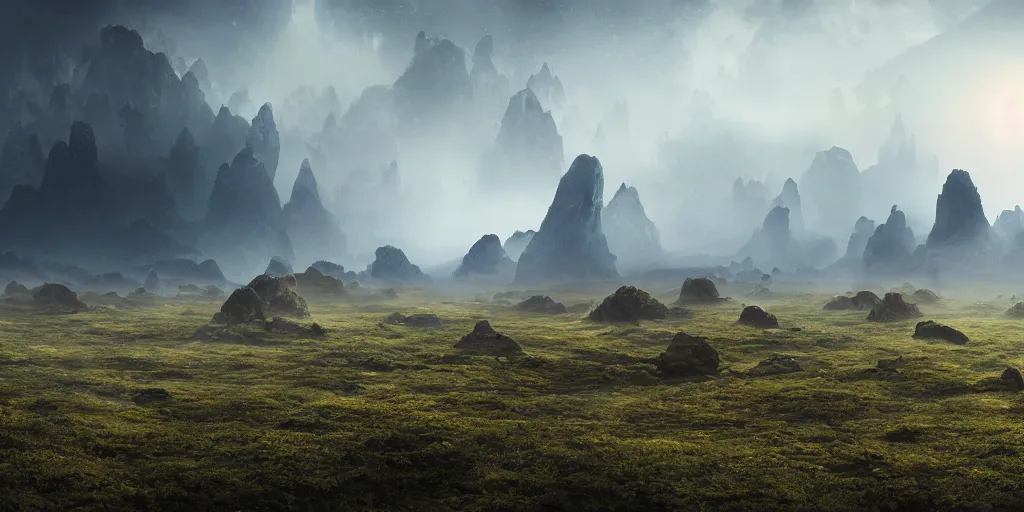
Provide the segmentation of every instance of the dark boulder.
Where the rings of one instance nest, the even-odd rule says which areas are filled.
[[[881,302],[872,309],[867,318],[868,321],[883,322],[890,322],[903,321],[923,316],[915,304],[905,302],[902,293],[891,292],[886,294]]]
[[[602,227],[606,237],[609,249],[616,257],[616,265],[620,271],[653,266],[661,262],[665,258],[658,230],[653,222],[648,218],[636,188],[622,183],[611,200],[602,212]]]
[[[766,329],[779,327],[779,323],[776,316],[766,311],[758,306],[746,306],[743,310],[738,321],[739,325]]]
[[[419,267],[411,263],[401,249],[389,245],[377,248],[375,254],[375,261],[367,268],[367,274],[374,279],[389,281],[404,282],[429,280]]]
[[[708,278],[701,277],[699,278],[687,278],[684,282],[681,289],[679,299],[679,303],[713,303],[721,301],[722,299],[714,282]]]
[[[1024,318],[1024,302],[1017,302],[1005,312],[1005,316],[1012,318],[1020,319]]]
[[[477,322],[473,331],[465,336],[455,345],[456,349],[482,355],[503,356],[510,356],[522,353],[522,349],[515,340],[493,329],[487,320]]]
[[[1001,375],[1000,380],[1006,388],[1016,391],[1020,391],[1024,390],[1024,378],[1021,373],[1020,370],[1014,367],[1007,367]]]
[[[80,301],[76,293],[65,286],[60,284],[50,283],[46,283],[33,291],[33,301],[37,307],[48,309],[73,312],[85,311],[87,308],[86,304]]]
[[[968,343],[969,339],[965,334],[958,330],[946,325],[937,323],[931,320],[920,322],[916,325],[913,337],[916,339],[938,339],[947,341],[959,345],[963,345]]]
[[[580,154],[560,181],[553,201],[539,230],[520,257],[516,271],[515,281],[521,283],[566,280],[610,279],[619,276],[614,266],[615,256],[609,251],[601,220],[604,179],[603,169],[597,158]]]
[[[516,309],[523,311],[534,313],[551,314],[562,314],[567,313],[567,309],[565,305],[554,301],[550,296],[535,295],[525,300],[516,305]]]
[[[666,351],[659,356],[657,363],[658,371],[665,377],[683,378],[713,375],[718,374],[720,361],[719,355],[716,349],[709,344],[706,338],[696,337],[680,332],[671,341]]]
[[[529,230],[525,232],[517,230],[508,238],[504,242],[503,247],[510,259],[514,261],[518,261],[521,255],[537,233],[533,230]]]
[[[213,316],[213,323],[230,325],[250,323],[258,321],[265,321],[266,317],[263,302],[255,290],[249,287],[244,287],[235,290],[222,305],[219,312]]]
[[[589,315],[590,320],[601,322],[637,322],[641,320],[648,320],[663,319],[667,317],[669,311],[667,307],[648,293],[632,286],[622,286],[614,293],[605,298]]]
[[[454,277],[465,277],[477,274],[484,275],[509,274],[514,271],[515,264],[505,252],[497,235],[489,234],[484,236],[473,245],[463,259],[461,264],[454,272]]]
[[[296,291],[296,281],[294,275],[282,277],[276,277],[265,275],[261,275],[252,280],[247,286],[255,291],[263,303],[266,314],[276,316],[287,316],[301,318],[309,317],[310,315],[306,302]]]

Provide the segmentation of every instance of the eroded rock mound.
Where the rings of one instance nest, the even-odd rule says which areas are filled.
[[[937,200],[935,223],[928,237],[926,244],[929,249],[946,246],[962,246],[988,243],[990,234],[990,226],[984,214],[980,195],[969,174],[965,171],[957,169],[950,173]]]
[[[590,313],[589,318],[594,321],[603,322],[637,322],[641,320],[648,320],[663,319],[667,317],[669,311],[667,307],[648,293],[633,286],[622,286],[614,293],[605,298],[602,303]]]
[[[341,281],[353,281],[357,279],[357,276],[355,272],[345,270],[344,266],[328,261],[320,260],[313,263],[310,267],[317,270],[325,276],[329,276]]]
[[[219,312],[213,316],[213,323],[217,324],[234,325],[266,320],[266,316],[264,311],[263,302],[257,293],[251,287],[244,287],[235,290],[224,303]]]
[[[415,314],[407,316],[397,312],[390,315],[385,319],[385,323],[393,325],[402,325],[414,328],[420,328],[439,329],[443,327],[439,317],[433,314]]]
[[[826,304],[823,309],[836,311],[841,310],[869,310],[881,303],[881,299],[875,294],[869,291],[860,291],[854,297],[842,296],[837,296]]]
[[[766,329],[773,328],[778,328],[779,324],[776,316],[755,305],[745,307],[741,313],[738,324],[753,327]]]
[[[876,229],[875,222],[863,216],[856,221],[853,233],[849,236],[845,257],[851,261],[858,260],[862,260],[866,248],[869,240]]]
[[[708,278],[701,277],[699,278],[689,278],[685,279],[680,292],[679,303],[713,303],[721,301],[722,299],[714,282]]]
[[[1001,375],[999,380],[1008,388],[1015,391],[1020,391],[1024,390],[1024,377],[1021,373],[1020,370],[1014,367],[1007,367]]]
[[[52,283],[47,283],[34,290],[33,295],[33,301],[37,307],[49,309],[73,312],[85,311],[88,307],[78,297],[76,293],[64,285]]]
[[[31,293],[29,289],[16,281],[12,281],[6,285],[3,294],[3,298],[19,298],[31,296]]]
[[[760,362],[754,367],[747,371],[747,375],[756,377],[796,373],[804,370],[796,359],[790,356],[776,354]]]
[[[878,226],[868,240],[863,253],[863,261],[866,268],[875,269],[906,270],[911,264],[911,255],[916,245],[916,238],[907,223],[905,214],[894,205],[886,222]]]
[[[296,291],[296,280],[294,276],[277,277],[262,275],[253,279],[248,286],[254,290],[263,303],[266,314],[274,316],[288,316],[300,318],[305,318],[310,316],[306,302]]]
[[[389,245],[377,248],[375,254],[375,260],[369,267],[367,272],[371,278],[388,281],[417,281],[428,280],[418,266],[412,264],[401,249]]]
[[[916,325],[913,337],[916,339],[935,339],[944,340],[959,345],[963,345],[969,343],[969,338],[962,332],[952,327],[929,320],[920,322]]]
[[[604,179],[603,169],[597,158],[587,155],[579,155],[561,179],[553,201],[538,231],[521,256],[516,271],[515,281],[519,283],[545,281],[607,279],[619,276],[615,268],[615,256],[609,251],[601,221]]]
[[[514,271],[515,265],[506,253],[497,235],[489,234],[484,236],[473,245],[463,259],[461,264],[454,272],[454,277],[466,277],[474,275],[487,275],[510,274]]]
[[[562,314],[567,313],[567,309],[565,305],[554,301],[550,296],[535,295],[517,304],[516,308],[520,310],[533,313],[552,314]]]
[[[319,193],[317,181],[308,159],[302,162],[299,173],[294,183],[289,201],[282,209],[283,218],[297,258],[301,260],[309,260],[326,255],[344,255],[346,240],[334,215],[324,207]]]
[[[886,294],[881,302],[872,309],[867,318],[868,321],[883,322],[889,322],[902,321],[923,316],[916,304],[909,303],[905,302],[902,293],[891,292]]]
[[[298,289],[305,294],[330,296],[333,295],[343,295],[345,292],[344,283],[334,277],[325,275],[312,266],[307,268],[305,272],[295,274],[295,278]]]
[[[1019,319],[1024,318],[1024,302],[1018,302],[1008,309],[1005,314],[1006,316]]]
[[[719,355],[716,349],[709,344],[706,338],[696,337],[680,332],[671,341],[666,351],[659,356],[657,364],[658,371],[664,376],[682,378],[712,375],[718,374],[720,361]]]
[[[934,304],[941,301],[941,297],[934,292],[928,289],[918,289],[913,292],[912,297],[918,304]]]
[[[563,141],[550,111],[546,111],[532,90],[528,88],[522,90],[509,100],[494,147],[483,159],[482,177],[486,183],[504,188],[519,187],[527,183],[552,183],[564,167]]]
[[[264,169],[268,174],[272,182],[275,177],[279,162],[281,147],[280,136],[274,118],[273,109],[270,103],[266,103],[259,110],[256,116],[252,121],[249,131],[246,137],[246,147],[252,149],[253,155],[264,164]]]
[[[476,324],[473,331],[465,336],[455,345],[456,349],[483,355],[502,356],[518,355],[522,352],[520,345],[513,339],[493,329],[487,320],[483,320]]]

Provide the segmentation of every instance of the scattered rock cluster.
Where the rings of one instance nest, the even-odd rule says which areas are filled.
[[[295,276],[277,277],[262,275],[257,277],[245,287],[236,289],[223,304],[219,313],[214,316],[213,323],[231,325],[249,323],[265,319],[269,316],[281,316],[305,318],[310,316],[306,302],[296,291]]]

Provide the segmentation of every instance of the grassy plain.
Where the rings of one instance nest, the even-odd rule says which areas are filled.
[[[1024,505],[1024,404],[1021,394],[999,388],[998,376],[1007,365],[1024,365],[1021,322],[1002,317],[1006,302],[922,305],[926,317],[954,325],[972,338],[967,346],[912,339],[913,322],[880,325],[864,322],[865,312],[825,312],[826,296],[792,293],[757,302],[778,316],[784,329],[763,331],[734,325],[744,299],[694,309],[693,317],[626,325],[596,324],[585,320],[586,305],[559,316],[521,313],[508,306],[482,301],[452,301],[423,290],[401,292],[398,300],[311,301],[312,318],[327,329],[327,338],[318,340],[257,332],[245,342],[194,341],[191,334],[217,311],[220,300],[164,299],[56,316],[8,308],[0,317],[0,510],[929,510],[1020,510]],[[722,356],[721,376],[697,380],[669,380],[658,377],[652,362],[678,331],[707,337]],[[452,347],[481,318],[521,343],[526,356],[511,359],[462,355]],[[446,328],[436,331],[379,325],[393,311],[436,313]],[[793,356],[804,370],[786,375],[756,376],[748,371],[772,355]],[[602,298],[603,294],[551,294],[569,305]]]

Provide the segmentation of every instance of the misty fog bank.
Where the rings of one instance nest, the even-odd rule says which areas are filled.
[[[456,262],[485,233],[505,239],[516,230],[539,229],[560,178],[578,153],[595,154],[604,166],[604,203],[610,202],[621,182],[634,187],[665,251],[665,265],[736,259],[764,221],[790,178],[799,186],[799,220],[791,204],[790,222],[805,245],[830,237],[836,247],[808,265],[826,266],[828,257],[841,257],[859,216],[883,224],[896,204],[922,244],[935,221],[936,199],[951,168],[966,169],[977,186],[988,222],[1020,202],[1017,192],[1024,183],[1017,164],[1024,155],[1024,83],[1021,27],[1024,11],[1012,1],[736,1],[550,2],[364,2],[267,0],[246,8],[231,2],[109,2],[74,9],[57,1],[38,8],[11,6],[7,23],[34,20],[48,30],[8,32],[2,64],[13,73],[0,86],[5,96],[20,91],[45,106],[56,83],[80,83],[75,62],[94,45],[99,27],[118,22],[140,31],[149,50],[164,53],[180,78],[201,59],[209,75],[198,84],[214,114],[223,105],[248,122],[269,102],[280,134],[280,163],[272,180],[282,204],[287,202],[303,160],[310,159],[324,206],[337,217],[348,247],[330,258],[361,271],[381,244],[400,246],[413,262],[427,266]],[[447,38],[458,47],[466,77],[477,81],[475,49],[483,36],[492,35],[494,79],[434,111],[402,115],[400,124],[362,133],[385,110],[374,97],[374,85],[417,94],[423,104],[435,104],[439,89],[418,90],[401,82],[417,63],[417,33],[423,31],[434,45]],[[538,84],[531,87],[557,129],[564,166],[534,173],[535,146],[502,149],[502,125],[511,101],[545,67],[559,80],[564,96]],[[515,187],[480,178],[498,170],[515,178]],[[436,83],[453,88],[445,74]]]

